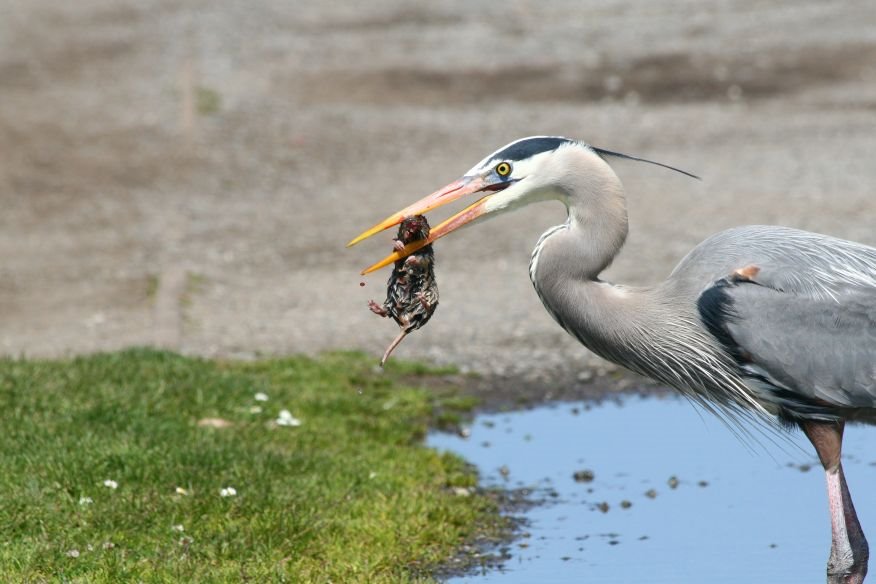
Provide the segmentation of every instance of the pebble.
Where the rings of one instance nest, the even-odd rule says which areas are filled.
[[[595,477],[595,474],[592,470],[586,469],[577,471],[573,474],[573,478],[575,482],[584,483],[588,483],[593,481]]]
[[[678,478],[674,475],[669,478],[667,482],[668,486],[672,489],[676,489],[678,486],[680,482]]]

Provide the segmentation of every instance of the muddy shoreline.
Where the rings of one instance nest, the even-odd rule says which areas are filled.
[[[671,164],[703,176],[701,182],[645,165],[618,162],[615,169],[627,189],[631,231],[627,245],[604,279],[637,286],[657,282],[697,243],[720,229],[750,223],[778,223],[874,244],[873,209],[876,66],[872,5],[866,0],[829,4],[809,0],[788,7],[747,0],[692,10],[688,2],[568,2],[543,6],[520,0],[503,5],[461,2],[415,7],[399,0],[380,0],[363,9],[345,5],[267,1],[254,8],[227,0],[208,4],[88,0],[70,5],[38,0],[19,4],[0,23],[0,207],[0,354],[60,356],[152,344],[195,355],[229,357],[307,353],[350,347],[379,355],[395,332],[367,311],[367,300],[382,297],[387,271],[361,279],[357,272],[390,251],[390,233],[345,250],[348,240],[393,211],[451,181],[492,150],[521,136],[554,133]],[[454,365],[486,377],[567,388],[578,384],[577,373],[604,366],[551,321],[533,291],[526,271],[531,249],[544,229],[565,220],[561,205],[534,206],[447,238],[435,250],[441,303],[429,326],[406,340],[397,357]]]

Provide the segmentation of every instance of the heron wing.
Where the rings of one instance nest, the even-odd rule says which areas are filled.
[[[700,315],[706,327],[734,357],[743,375],[761,399],[772,403],[788,414],[829,417],[835,408],[876,408],[876,283],[876,256],[860,258],[865,269],[849,268],[848,264],[835,264],[823,259],[803,274],[780,262],[773,267],[752,265],[746,266],[719,280],[703,292],[698,301]],[[830,265],[842,265],[842,269],[831,269]]]

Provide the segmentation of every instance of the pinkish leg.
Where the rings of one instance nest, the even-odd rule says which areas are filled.
[[[814,446],[825,470],[832,531],[832,544],[827,569],[827,584],[862,584],[867,572],[869,551],[867,542],[855,511],[841,465],[841,445],[844,426],[843,422],[835,423],[809,421],[801,423],[802,429]]]
[[[377,303],[373,300],[369,300],[368,305],[369,309],[376,314],[382,317],[386,317],[388,315],[388,311],[384,307]]]

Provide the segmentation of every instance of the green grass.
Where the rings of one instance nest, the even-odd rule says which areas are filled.
[[[451,487],[474,486],[476,478],[458,458],[426,449],[421,442],[431,420],[453,402],[398,383],[430,373],[419,365],[395,364],[388,374],[375,373],[373,359],[354,354],[331,354],[318,359],[292,358],[249,363],[202,360],[151,350],[135,350],[62,361],[0,360],[0,581],[123,582],[405,582],[427,580],[428,569],[450,556],[455,548],[477,531],[499,527],[495,504],[482,495],[456,496]],[[283,408],[302,421],[300,427],[282,427],[273,422]],[[231,421],[230,428],[198,426],[204,417]],[[234,487],[237,496],[220,497],[223,487]],[[254,401],[257,391],[269,395],[268,402]],[[105,479],[118,482],[116,490],[103,485]]]

